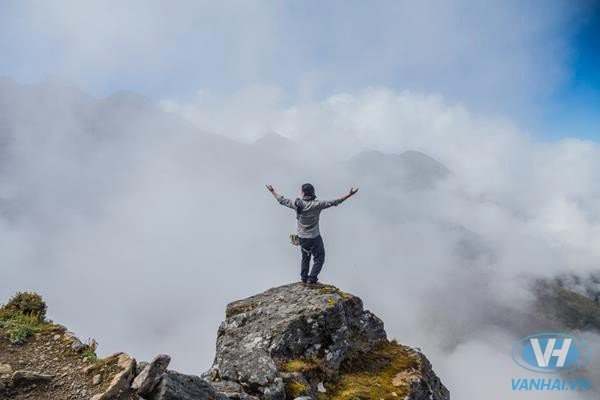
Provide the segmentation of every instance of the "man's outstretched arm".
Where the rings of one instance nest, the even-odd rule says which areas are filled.
[[[276,192],[272,185],[266,185],[267,188],[272,195],[276,198],[279,203],[287,207],[294,209],[296,209],[296,208],[293,201],[284,197]]]
[[[345,195],[339,198],[340,202],[343,202],[353,196],[358,192],[359,188],[357,187],[355,188],[351,188],[349,192]]]
[[[332,206],[336,206],[347,200],[358,192],[358,187],[356,188],[351,188],[349,192],[343,196],[334,200],[320,201],[319,202],[319,208],[324,209],[328,208]]]

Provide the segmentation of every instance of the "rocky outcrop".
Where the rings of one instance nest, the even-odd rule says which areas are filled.
[[[214,387],[209,384],[205,379],[192,375],[187,375],[172,371],[167,371],[162,377],[161,381],[151,395],[144,397],[150,400],[228,400],[227,396],[216,391]]]
[[[340,393],[356,393],[358,397],[375,398],[400,395],[412,400],[425,399],[442,400],[450,398],[448,392],[434,373],[427,359],[417,351],[387,340],[382,321],[369,311],[364,310],[361,299],[331,286],[309,288],[298,283],[271,289],[261,294],[229,304],[226,310],[226,319],[218,330],[216,355],[212,368],[204,375],[217,388],[231,398],[255,398],[271,400],[281,400],[298,397],[319,398],[337,398]],[[370,387],[373,381],[381,381],[377,387]]]
[[[11,341],[10,332],[2,329],[22,317],[15,314],[0,315],[5,322],[0,327],[0,399],[9,398],[17,400],[59,398],[78,400],[303,400],[399,399],[406,400],[448,400],[450,394],[433,371],[429,362],[419,351],[388,340],[381,320],[363,307],[361,299],[331,286],[307,287],[301,284],[292,284],[270,289],[263,293],[229,304],[226,309],[226,318],[220,326],[217,335],[216,355],[212,367],[202,376],[186,375],[167,369],[171,358],[167,355],[159,355],[150,362],[138,362],[126,353],[117,353],[103,359],[96,359],[94,341],[84,344],[64,327],[41,320],[32,327],[37,333],[23,341]]]
[[[147,396],[151,394],[154,389],[161,380],[171,360],[170,356],[164,354],[160,354],[154,358],[152,362],[147,364],[136,377],[131,386],[140,396]]]
[[[17,387],[21,387],[31,385],[44,384],[49,382],[55,377],[52,375],[40,374],[40,373],[28,371],[16,371],[12,374],[10,385]]]
[[[124,353],[117,353],[105,359],[105,363],[107,362],[111,363],[116,361],[116,366],[119,372],[115,374],[106,390],[102,393],[96,395],[90,400],[115,400],[126,396],[130,391],[130,387],[135,375],[136,362],[135,359]]]

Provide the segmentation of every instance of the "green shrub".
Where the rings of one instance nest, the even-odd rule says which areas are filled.
[[[45,320],[47,308],[47,305],[39,294],[32,292],[18,292],[15,296],[14,295],[3,308],[4,311],[13,314],[23,314],[21,315],[36,317],[40,321]]]
[[[9,341],[13,344],[23,344],[32,335],[40,329],[40,322],[37,316],[29,316],[21,314],[10,316],[4,314],[0,320],[0,329],[2,329],[8,337]]]
[[[40,332],[46,326],[50,326],[45,321],[47,306],[39,294],[31,292],[17,292],[4,306],[0,307],[0,328],[12,344],[23,344],[31,336],[35,333]]]

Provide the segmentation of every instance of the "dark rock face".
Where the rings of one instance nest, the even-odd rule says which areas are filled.
[[[228,397],[223,394],[219,393],[205,380],[197,376],[183,374],[173,371],[168,371],[162,376],[161,380],[150,396],[144,398],[151,400],[228,400]]]
[[[420,376],[416,379],[410,382],[410,394],[407,400],[442,400],[451,398],[448,390],[434,372],[430,362],[423,354],[419,353],[418,355],[420,367],[418,371],[419,371]]]
[[[212,367],[204,376],[230,398],[256,397],[261,399],[276,400],[305,396],[315,398],[317,393],[326,391],[323,380],[334,382],[343,371],[343,366],[353,356],[368,352],[383,343],[388,343],[382,321],[369,311],[364,310],[360,298],[343,292],[332,286],[309,288],[299,284],[292,284],[271,289],[261,294],[229,304],[226,311],[226,319],[221,325],[218,332],[216,356]],[[432,391],[425,390],[428,397],[409,397],[413,399],[448,399],[442,395],[434,395]],[[285,366],[291,362],[315,367],[300,367],[300,371],[291,371]],[[441,388],[438,393],[447,393],[439,379],[430,371]],[[422,391],[423,386],[415,385],[415,391]],[[430,383],[423,380],[425,388],[430,387]]]

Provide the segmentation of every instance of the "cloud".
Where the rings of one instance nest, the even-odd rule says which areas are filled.
[[[201,129],[235,139],[240,141],[251,142],[272,131],[274,127],[272,121],[278,118],[279,108],[284,98],[284,92],[282,88],[276,86],[260,85],[253,85],[243,89],[234,96],[224,96],[205,90],[198,91],[192,102],[181,103],[175,100],[165,100],[161,102],[162,107],[167,111],[179,114]],[[230,117],[235,114],[235,118]]]
[[[462,101],[472,108],[504,112],[530,120],[538,100],[551,93],[568,78],[569,42],[580,23],[584,10],[570,2],[531,2],[526,6],[517,1],[504,1],[477,5],[463,0],[437,1],[401,2],[386,1],[370,4],[359,2],[305,2],[298,4],[265,1],[231,2],[182,1],[168,4],[156,1],[91,1],[84,4],[60,1],[50,3],[20,2],[9,5],[9,11],[0,17],[0,52],[6,57],[2,72],[22,79],[35,80],[54,74],[73,79],[97,93],[109,93],[116,87],[140,90],[156,98],[171,96],[187,98],[198,88],[224,94],[252,85],[274,85],[282,87],[291,99],[318,99],[336,93],[359,90],[367,86],[386,86],[396,91],[406,89],[419,92],[439,92],[453,101]]]
[[[288,246],[287,236],[294,227],[294,215],[276,204],[263,188],[268,181],[289,196],[294,196],[300,183],[311,180],[322,198],[338,196],[354,183],[362,187],[359,197],[323,215],[322,229],[328,253],[322,278],[362,297],[367,307],[383,318],[390,336],[425,350],[450,388],[458,393],[487,390],[487,386],[464,387],[450,370],[463,367],[478,355],[491,354],[489,332],[509,338],[527,333],[528,276],[550,276],[566,270],[583,273],[597,266],[599,245],[596,165],[599,146],[594,142],[571,139],[553,143],[538,143],[506,120],[476,113],[439,95],[379,88],[337,94],[317,101],[286,104],[277,88],[251,88],[234,97],[201,97],[192,103],[164,102],[164,106],[185,116],[207,130],[219,126],[223,135],[248,141],[265,128],[287,136],[290,140],[247,144],[209,133],[152,104],[149,100],[126,93],[98,99],[56,83],[26,86],[4,81],[0,93],[0,109],[3,115],[0,187],[0,236],[3,245],[0,290],[4,299],[17,290],[38,290],[49,300],[51,316],[85,337],[97,337],[103,354],[126,349],[142,360],[160,352],[172,353],[174,367],[195,374],[207,369],[213,356],[215,333],[227,302],[297,278],[298,249]],[[436,184],[413,187],[368,174],[370,168],[383,175],[427,159],[405,155],[400,164],[376,170],[370,159],[350,159],[356,152],[375,149],[391,154],[416,149],[436,158],[452,172],[448,178],[423,176]],[[502,363],[498,380],[511,369]],[[415,172],[430,170],[414,164]]]
[[[165,110],[178,113],[201,128],[244,142],[251,142],[269,132],[274,132],[296,141],[300,147],[306,142],[314,141],[328,158],[342,160],[362,150],[371,149],[397,153],[408,150],[419,150],[434,157],[464,178],[464,183],[470,192],[490,192],[506,201],[514,202],[515,207],[530,207],[532,203],[542,201],[548,190],[560,190],[563,196],[577,197],[594,185],[591,164],[599,146],[593,141],[567,139],[552,143],[540,142],[518,127],[509,119],[495,115],[474,112],[463,104],[449,101],[441,95],[404,90],[399,92],[383,87],[341,93],[318,100],[288,104],[282,95],[283,89],[276,87],[256,87],[252,86],[232,95],[218,97],[200,92],[197,97],[188,102],[166,100],[161,103]],[[581,180],[571,179],[575,172],[580,173]],[[562,183],[555,187],[557,180]]]

